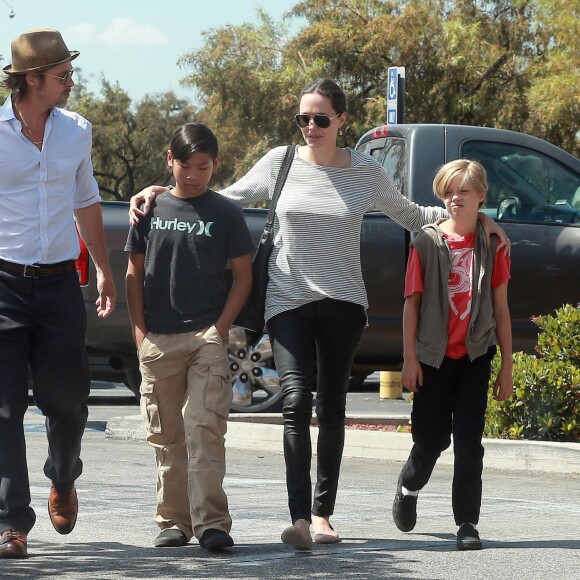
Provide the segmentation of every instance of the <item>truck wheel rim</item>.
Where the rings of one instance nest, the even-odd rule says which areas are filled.
[[[270,339],[268,334],[258,334],[252,333],[240,327],[232,327],[229,334],[228,357],[229,365],[232,376],[233,394],[232,409],[239,412],[251,413],[265,410],[273,406],[281,397],[281,391],[279,377],[275,368]]]

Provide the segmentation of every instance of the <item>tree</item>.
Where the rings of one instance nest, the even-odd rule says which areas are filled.
[[[311,23],[291,42],[310,55],[307,62],[321,62],[320,73],[338,79],[350,95],[356,120],[368,123],[367,127],[385,122],[384,96],[387,90],[387,68],[394,65],[405,65],[407,70],[406,118],[407,122],[432,122],[483,125],[510,128],[520,127],[527,117],[524,90],[528,86],[524,67],[534,56],[532,32],[529,23],[533,15],[532,2],[504,0],[481,1],[477,0],[407,0],[403,2],[383,2],[376,0],[316,0],[299,3],[292,14],[305,18]]]
[[[578,141],[578,128],[580,124],[580,3],[567,0],[539,0],[538,20],[541,24],[537,40],[539,56],[532,66],[533,73],[528,98],[530,114],[529,130],[559,144],[564,148],[579,155],[580,147]]]
[[[299,91],[305,84],[321,77],[335,78],[349,95],[349,115],[343,143],[353,145],[363,132],[385,122],[388,66],[405,65],[407,73],[406,122],[438,122],[481,125],[525,131],[546,139],[578,155],[580,148],[578,137],[578,19],[567,16],[577,14],[577,0],[310,0],[297,3],[281,23],[274,23],[262,12],[256,25],[230,26],[205,32],[203,48],[184,55],[180,61],[187,73],[183,83],[196,89],[204,117],[215,130],[225,149],[226,177],[237,178],[270,147],[297,140],[299,135],[290,122],[297,108]],[[291,36],[289,32],[292,21],[304,24]]]
[[[220,176],[224,182],[228,182],[244,173],[260,155],[276,144],[288,142],[295,138],[295,129],[292,122],[292,117],[295,106],[295,70],[286,58],[287,32],[283,24],[275,24],[261,11],[259,25],[227,26],[221,29],[204,33],[204,49],[186,54],[180,60],[180,64],[190,72],[182,84],[195,87],[200,103],[200,118],[215,131],[219,139],[222,161]]]
[[[128,95],[118,84],[113,85],[103,79],[100,98],[86,91],[81,83],[77,83],[75,93],[68,106],[90,120],[93,126],[93,155],[94,174],[104,199],[126,200],[134,193],[151,184],[167,182],[169,176],[166,160],[166,155],[171,135],[181,124],[195,120],[196,111],[187,101],[177,98],[172,91],[159,96],[147,96],[134,105]]]

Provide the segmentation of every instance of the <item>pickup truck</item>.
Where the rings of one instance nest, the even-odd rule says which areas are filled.
[[[490,128],[431,124],[378,126],[361,137],[355,148],[373,157],[384,166],[401,192],[410,199],[424,205],[435,205],[439,201],[432,195],[432,180],[437,169],[446,162],[463,157],[478,159],[488,172],[489,190],[483,211],[501,223],[512,243],[512,268],[509,295],[515,351],[533,352],[538,334],[530,317],[552,312],[562,304],[580,302],[580,160],[541,139],[520,133]],[[412,234],[378,211],[370,211],[363,220],[361,243],[362,268],[369,299],[369,326],[364,332],[352,372],[353,384],[377,370],[400,370],[402,362],[402,322],[404,274]],[[95,312],[94,272],[87,258],[78,260],[88,284],[83,286],[88,314],[87,344],[94,379],[124,380],[137,396],[140,379],[127,308],[123,298],[127,255],[123,252],[128,230],[128,202],[102,202],[109,258],[119,293],[116,311],[107,319],[98,319]],[[280,386],[267,334],[254,335],[235,326],[230,332],[229,355],[234,384],[233,411],[250,412],[274,409],[281,398]],[[244,209],[245,216],[255,241],[259,238],[267,215],[265,209]]]

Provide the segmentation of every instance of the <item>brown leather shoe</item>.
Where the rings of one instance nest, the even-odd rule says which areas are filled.
[[[27,548],[27,537],[26,533],[16,529],[10,529],[3,531],[0,537],[0,558],[5,558],[22,559],[28,557]]]
[[[76,490],[74,486],[68,492],[58,492],[55,487],[51,487],[48,503],[48,510],[51,522],[56,531],[61,534],[69,534],[73,529],[76,523],[78,508],[78,500]]]

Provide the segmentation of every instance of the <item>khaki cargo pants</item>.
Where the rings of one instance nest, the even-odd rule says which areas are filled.
[[[139,350],[140,368],[142,374],[141,395],[141,410],[146,426],[148,443],[154,448],[158,472],[156,522],[161,529],[176,526],[190,539],[194,534],[198,540],[206,529],[215,528],[229,533],[231,525],[227,499],[222,486],[225,473],[225,436],[232,395],[231,379],[227,358],[227,348],[214,325],[202,331],[176,334],[162,334],[148,333]]]

